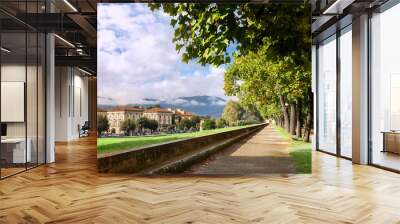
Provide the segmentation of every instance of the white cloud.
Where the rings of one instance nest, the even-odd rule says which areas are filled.
[[[116,104],[143,103],[143,98],[151,98],[163,100],[169,100],[184,96],[206,95],[224,97],[223,86],[223,74],[225,70],[221,67],[215,68],[210,66],[202,67],[193,63],[185,64],[180,61],[181,55],[177,53],[172,42],[173,30],[169,23],[169,16],[161,12],[153,12],[144,4],[99,4],[98,9],[98,87],[99,95],[111,97]]]
[[[188,102],[187,100],[179,98],[175,98],[173,99],[166,99],[166,100],[165,102],[169,104],[187,104]]]

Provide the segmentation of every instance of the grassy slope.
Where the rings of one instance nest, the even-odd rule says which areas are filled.
[[[300,140],[297,140],[293,139],[289,133],[287,133],[285,129],[278,127],[276,127],[277,131],[281,134],[281,136],[288,140],[292,142],[290,150],[290,154],[295,162],[296,170],[299,173],[311,173],[312,160],[311,149],[311,143],[307,143]]]
[[[159,136],[143,136],[121,137],[99,138],[97,140],[97,150],[99,153],[103,153],[122,150],[156,144],[177,140],[203,136],[218,133],[234,130],[246,127],[252,126],[254,125],[248,125],[246,126],[232,127],[201,131],[197,132],[189,133],[171,134]]]

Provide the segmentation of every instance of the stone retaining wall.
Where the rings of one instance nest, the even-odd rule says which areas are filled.
[[[210,135],[175,141],[137,148],[120,152],[108,153],[100,155],[98,157],[97,163],[99,172],[130,173],[138,173],[145,169],[147,169],[185,154],[189,154],[194,151],[204,148],[208,148],[213,145],[229,139],[239,139],[234,137],[243,136],[249,136],[245,133],[251,134],[265,127],[265,124],[262,124],[235,130]]]

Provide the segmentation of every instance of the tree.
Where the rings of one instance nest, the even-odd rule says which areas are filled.
[[[159,125],[157,121],[152,119],[148,120],[146,128],[150,129],[151,131],[155,131],[157,130]]]
[[[225,92],[229,95],[236,95],[242,103],[256,105],[259,110],[269,116],[273,115],[275,119],[279,119],[288,131],[295,132],[295,124],[300,125],[304,122],[304,127],[311,128],[312,120],[312,99],[309,94],[312,90],[309,86],[310,81],[311,60],[310,47],[311,43],[309,22],[310,18],[310,11],[308,1],[303,4],[269,4],[265,5],[247,4],[204,4],[182,3],[177,4],[171,3],[154,3],[149,5],[152,10],[161,9],[171,16],[171,25],[175,30],[173,40],[177,51],[181,51],[182,60],[186,62],[194,60],[203,65],[210,64],[217,66],[231,62],[233,57],[237,68],[241,67],[239,60],[247,61],[242,67],[248,71],[246,77],[241,77],[235,72],[228,72],[225,76]],[[252,75],[251,70],[258,71],[256,75]],[[231,54],[228,48],[233,49],[235,53]],[[252,62],[252,57],[258,59]],[[300,111],[302,116],[296,116]],[[301,122],[294,122],[297,118]],[[307,115],[303,116],[304,110]]]
[[[244,108],[244,113],[242,117],[242,120],[249,121],[256,123],[263,121],[263,118],[261,114],[259,109],[257,108],[257,104],[253,103],[253,104],[241,106]]]
[[[186,130],[190,129],[193,125],[192,121],[186,118],[184,118],[180,121],[179,125],[179,129],[183,130],[187,131]]]
[[[132,119],[126,119],[122,124],[121,126],[121,130],[125,132],[129,135],[131,135],[132,132],[135,131],[136,127],[136,124],[134,120]]]
[[[116,133],[116,129],[114,128],[112,128],[111,131],[112,134],[115,134]]]
[[[192,127],[197,129],[198,130],[200,126],[199,127],[201,120],[200,116],[194,115],[193,115],[190,120],[192,124]]]
[[[208,130],[215,129],[216,127],[216,123],[214,119],[207,119],[203,121],[202,125],[202,129],[204,130]]]
[[[219,128],[223,128],[227,126],[228,126],[228,124],[224,119],[220,118],[216,120],[216,127]]]
[[[137,120],[137,124],[138,128],[141,132],[148,127],[148,124],[149,120],[145,117],[141,117]]]
[[[257,51],[236,58],[234,62],[228,68],[224,78],[224,89],[226,94],[238,96],[242,104],[247,105],[255,104],[260,110],[265,118],[272,118],[276,119],[282,117],[284,128],[293,133],[296,123],[296,111],[305,111],[309,114],[312,108],[308,102],[313,99],[308,97],[311,87],[311,73],[307,68],[302,65],[297,65],[294,59],[290,56],[283,57],[282,60],[276,60],[271,56],[267,46],[263,46]],[[300,105],[305,105],[306,109],[300,108]]]
[[[109,126],[109,122],[107,116],[103,115],[98,115],[97,118],[97,126],[98,136],[102,135],[100,134],[102,133],[108,131],[110,124]]]
[[[235,53],[244,55],[259,48],[262,44],[269,43],[269,51],[276,56],[282,56],[293,55],[298,59],[299,64],[303,64],[310,60],[310,46],[311,42],[310,35],[310,10],[309,5],[306,1],[304,4],[224,4],[164,3],[155,3],[149,4],[150,9],[154,10],[161,9],[172,17],[170,22],[175,31],[173,39],[177,50],[182,52],[182,60],[186,62],[193,59],[197,59],[200,64],[208,64],[219,65],[231,62],[232,56],[228,52],[228,48],[235,44],[237,50]],[[307,61],[303,60],[305,55],[307,55]]]
[[[232,124],[241,120],[242,116],[244,113],[244,111],[240,104],[238,102],[230,100],[225,106],[222,114],[222,118],[226,121],[227,121],[229,125],[233,125]]]

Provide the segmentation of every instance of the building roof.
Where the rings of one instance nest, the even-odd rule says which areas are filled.
[[[107,110],[106,109],[98,108],[97,107],[97,112],[107,112]]]
[[[190,112],[185,111],[181,112],[183,111],[178,111],[178,110],[174,113],[181,116],[193,116],[194,114]]]
[[[150,108],[152,109],[145,110],[144,113],[166,113],[171,114],[174,113],[166,109],[160,108]]]
[[[144,110],[143,108],[129,107],[114,107],[116,108],[112,108],[111,110],[108,110],[114,112],[122,111],[139,112],[143,112]]]

